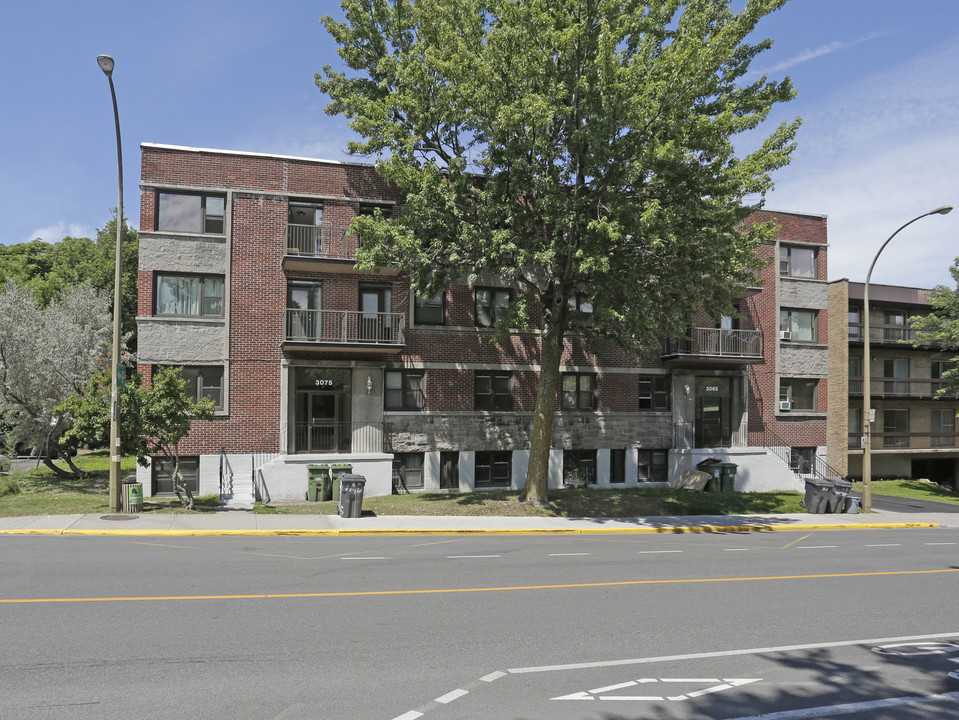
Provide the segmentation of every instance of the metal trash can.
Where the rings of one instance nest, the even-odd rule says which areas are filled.
[[[721,491],[722,463],[706,460],[697,464],[697,469],[703,472],[710,474],[711,478],[703,489],[704,492],[717,492]]]
[[[738,465],[734,463],[724,462],[719,464],[720,470],[720,490],[723,492],[735,492],[735,479]]]
[[[844,502],[843,508],[843,512],[847,514],[857,514],[860,512],[861,504],[861,498],[853,495],[847,495]]]
[[[313,502],[322,501],[332,499],[325,496],[329,487],[329,466],[325,464],[312,464],[307,466],[308,476],[308,483],[307,500]]]
[[[832,480],[834,487],[834,497],[831,503],[831,512],[836,513],[842,513],[846,512],[846,501],[853,484],[852,482],[841,478],[837,478]]]
[[[121,483],[121,507],[123,512],[132,513],[138,513],[143,511],[143,488],[142,483],[131,480],[124,479]]]
[[[821,478],[805,478],[805,496],[801,504],[809,513],[816,513],[821,514],[831,512],[831,504],[835,496],[833,482],[827,479]]]
[[[363,475],[343,474],[339,476],[340,486],[340,493],[338,509],[339,516],[345,518],[360,518],[362,514],[362,506],[366,479]]]

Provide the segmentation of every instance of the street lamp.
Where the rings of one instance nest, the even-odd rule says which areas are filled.
[[[937,214],[944,215],[952,211],[953,206],[945,205],[916,217],[899,227],[881,246],[875,256],[869,268],[864,287],[863,317],[864,335],[863,382],[863,459],[862,463],[863,499],[863,510],[867,512],[871,510],[871,376],[871,370],[869,300],[869,288],[872,273],[879,256],[892,239],[902,230],[909,225],[924,217]]]
[[[113,105],[116,133],[118,176],[118,199],[116,227],[115,270],[112,351],[111,397],[109,450],[110,454],[109,475],[109,502],[110,510],[115,512],[120,509],[120,442],[119,419],[119,388],[118,381],[120,361],[121,275],[123,211],[123,183],[121,137],[117,103],[112,75],[114,68],[114,59],[108,55],[98,55],[97,63],[108,79]]]

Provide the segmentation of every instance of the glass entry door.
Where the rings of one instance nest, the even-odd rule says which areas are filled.
[[[391,303],[391,291],[390,287],[374,286],[361,286],[359,301],[361,314],[360,319],[360,339],[365,341],[382,342],[391,342],[391,325],[386,314],[392,312]]]
[[[709,377],[711,378],[697,378],[696,385],[695,429],[695,446],[700,448],[721,447],[730,447],[732,443],[732,398],[730,378]]]
[[[350,403],[350,370],[335,368],[300,367],[296,369],[293,401],[295,410],[293,445],[293,452],[302,453],[348,452],[351,444]]]
[[[307,416],[306,430],[307,434],[308,452],[314,452],[335,451],[338,447],[338,409],[339,397],[338,393],[322,392],[310,392],[302,395],[306,406]]]

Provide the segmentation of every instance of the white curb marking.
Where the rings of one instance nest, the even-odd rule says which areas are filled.
[[[555,700],[583,700],[661,702],[668,701],[677,702],[731,689],[759,681],[759,678],[720,679],[716,678],[641,678],[636,680],[619,683],[587,691],[582,691],[550,699]],[[669,696],[633,695],[605,695],[603,693],[651,683],[711,684],[709,686],[684,694]]]
[[[440,697],[436,699],[436,702],[444,704],[448,704],[454,700],[468,694],[468,690],[457,689]]]

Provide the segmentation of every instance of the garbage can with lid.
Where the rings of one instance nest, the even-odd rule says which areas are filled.
[[[861,497],[850,494],[846,496],[843,507],[843,512],[847,514],[857,514],[860,512],[861,504]]]
[[[805,496],[802,504],[808,513],[827,513],[831,511],[831,504],[835,496],[833,482],[824,478],[805,478]]]
[[[142,483],[136,481],[132,475],[130,480],[124,478],[121,483],[121,507],[124,512],[133,513],[142,512],[143,506],[143,488]]]
[[[841,478],[836,478],[832,480],[834,487],[833,493],[834,497],[831,503],[831,511],[835,513],[841,513],[846,512],[846,501],[853,484],[852,482]]]
[[[338,509],[339,516],[345,518],[360,518],[362,514],[362,506],[366,479],[363,475],[343,474],[339,477],[340,485],[340,493]]]
[[[707,459],[697,464],[697,470],[708,473],[712,476],[703,489],[704,492],[716,492],[721,491],[722,463],[711,459]]]
[[[719,464],[720,472],[720,490],[723,492],[735,492],[735,479],[738,465],[734,463],[724,462]]]
[[[330,472],[332,479],[331,500],[338,500],[340,496],[340,479],[343,474],[351,474],[353,470],[352,464],[348,463],[337,463],[330,465]]]
[[[325,464],[312,464],[307,466],[308,476],[308,485],[307,500],[313,502],[329,500],[332,498],[326,496],[329,484],[329,465]]]

